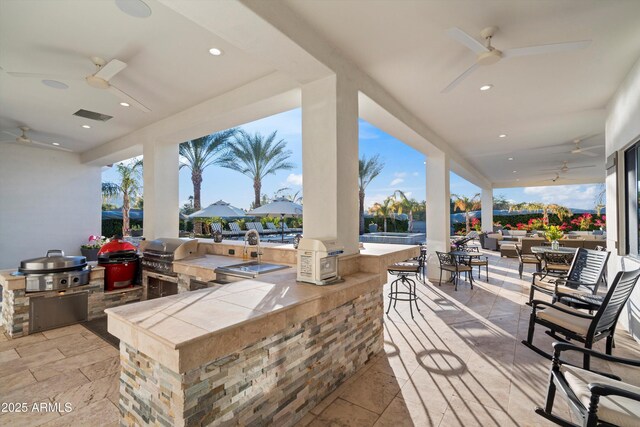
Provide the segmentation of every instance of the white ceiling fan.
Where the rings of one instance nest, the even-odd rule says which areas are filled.
[[[597,166],[595,165],[580,166],[570,167],[568,165],[568,161],[563,161],[563,166],[559,169],[555,168],[551,169],[544,169],[541,171],[557,171],[561,173],[566,173],[570,171],[570,170],[588,168],[592,168]]]
[[[90,58],[96,67],[96,71],[92,74],[85,77],[84,79],[88,85],[94,88],[108,90],[125,102],[146,113],[152,111],[140,102],[109,82],[111,79],[125,68],[127,67],[127,64],[117,59],[113,59],[108,62],[102,58],[95,56]],[[45,79],[77,80],[77,77],[50,75],[38,73],[6,72],[13,77],[23,77]]]
[[[11,136],[15,137],[15,140],[5,140],[1,142],[16,143],[23,145],[28,144],[32,144],[44,147],[46,148],[59,150],[64,151],[71,152],[72,150],[61,146],[57,143],[47,143],[33,140],[26,134],[30,129],[26,126],[21,126],[18,128],[22,131],[22,135],[18,135],[8,131],[2,131],[2,132]]]
[[[450,37],[462,44],[472,51],[477,55],[476,62],[442,90],[442,94],[450,91],[475,70],[478,66],[495,64],[502,59],[507,59],[515,57],[552,53],[582,49],[588,47],[591,41],[589,40],[551,44],[509,49],[503,51],[499,50],[492,46],[491,42],[494,35],[499,28],[495,26],[485,28],[481,31],[480,35],[485,42],[484,44],[470,36],[469,34],[456,27],[450,29],[446,32]]]
[[[602,148],[604,147],[600,146],[582,147],[580,146],[581,140],[577,139],[573,141],[575,144],[575,149],[571,150],[571,154],[580,154],[591,157],[597,157],[598,155],[590,151]]]

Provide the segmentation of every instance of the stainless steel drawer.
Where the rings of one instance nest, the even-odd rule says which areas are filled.
[[[30,298],[30,333],[56,328],[88,320],[88,292],[79,292],[77,293],[59,295],[52,297],[38,297]]]

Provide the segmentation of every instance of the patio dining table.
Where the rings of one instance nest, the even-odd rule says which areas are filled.
[[[531,252],[542,262],[547,254],[552,256],[557,255],[569,255],[577,253],[578,248],[572,247],[561,247],[554,249],[550,246],[531,246]],[[541,264],[538,264],[536,269],[538,272],[541,271]]]

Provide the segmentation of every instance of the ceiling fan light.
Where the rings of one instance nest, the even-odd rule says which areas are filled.
[[[91,75],[85,78],[89,86],[99,89],[108,89],[110,85],[107,81],[99,77],[98,77]]]
[[[497,63],[502,57],[502,52],[496,49],[494,49],[487,52],[480,53],[477,58],[477,63],[480,65],[489,65]]]

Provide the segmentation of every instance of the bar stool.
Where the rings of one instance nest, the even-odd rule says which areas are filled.
[[[416,304],[416,309],[420,311],[417,302],[416,281],[407,276],[414,276],[417,280],[422,272],[424,264],[424,255],[421,253],[417,260],[413,260],[395,263],[388,266],[388,273],[399,277],[390,284],[390,291],[388,295],[389,299],[389,305],[386,314],[390,311],[392,301],[395,310],[397,301],[409,301],[410,309],[412,318],[414,317],[413,313],[412,302]],[[409,290],[398,290],[398,283],[402,284]]]

